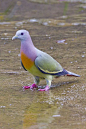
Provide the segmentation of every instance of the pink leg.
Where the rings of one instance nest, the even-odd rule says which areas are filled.
[[[35,83],[30,86],[23,86],[23,89],[27,89],[31,88],[29,89],[37,88],[37,85]]]
[[[51,88],[47,85],[44,89],[37,89],[40,91],[47,91]]]

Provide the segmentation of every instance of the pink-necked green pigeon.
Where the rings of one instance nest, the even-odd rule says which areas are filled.
[[[55,78],[62,76],[63,75],[71,76],[80,77],[80,75],[73,73],[68,71],[63,68],[62,67],[58,62],[49,55],[46,53],[36,48],[33,43],[30,36],[29,32],[26,30],[19,30],[15,33],[17,34],[12,38],[12,40],[17,39],[21,40],[21,47],[20,51],[21,55],[21,63],[24,69],[28,71],[33,75],[35,79],[35,83],[30,86],[24,86],[24,89],[32,88],[36,88],[40,81],[40,79],[46,79],[46,87],[43,89],[39,89],[39,91],[48,91],[50,88],[52,80],[55,76]]]

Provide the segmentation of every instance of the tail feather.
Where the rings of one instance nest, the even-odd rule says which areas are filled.
[[[74,73],[69,71],[66,72],[68,72],[67,76],[71,76],[80,77],[80,75]]]
[[[64,68],[63,71],[58,73],[53,74],[56,75],[56,78],[62,76],[66,76],[64,75],[68,76],[72,76],[79,77],[81,76],[77,74],[66,70]]]
[[[56,73],[56,77],[63,76],[67,75],[65,76],[71,76],[80,77],[80,75],[74,73],[66,70],[64,68],[63,71],[58,73]]]

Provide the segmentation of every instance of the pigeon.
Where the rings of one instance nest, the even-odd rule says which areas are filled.
[[[28,31],[26,30],[19,30],[15,33],[17,34],[11,38],[13,39],[11,40],[18,39],[21,41],[21,47],[20,51],[21,59],[21,64],[24,69],[25,70],[30,72],[34,77],[34,83],[32,85],[28,86],[25,86],[22,88],[26,89],[31,88],[29,89],[37,88],[39,83],[41,79],[45,79],[46,80],[46,84],[45,88],[37,89],[40,91],[48,91],[50,89],[52,80],[54,79],[52,78],[57,78],[61,76],[71,76],[80,77],[80,75],[74,73],[66,70],[63,68],[62,67],[55,59],[48,54],[36,48],[33,43],[30,35]]]

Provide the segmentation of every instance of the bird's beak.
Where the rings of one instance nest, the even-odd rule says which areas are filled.
[[[19,37],[16,35],[12,37],[12,40],[17,39]]]

